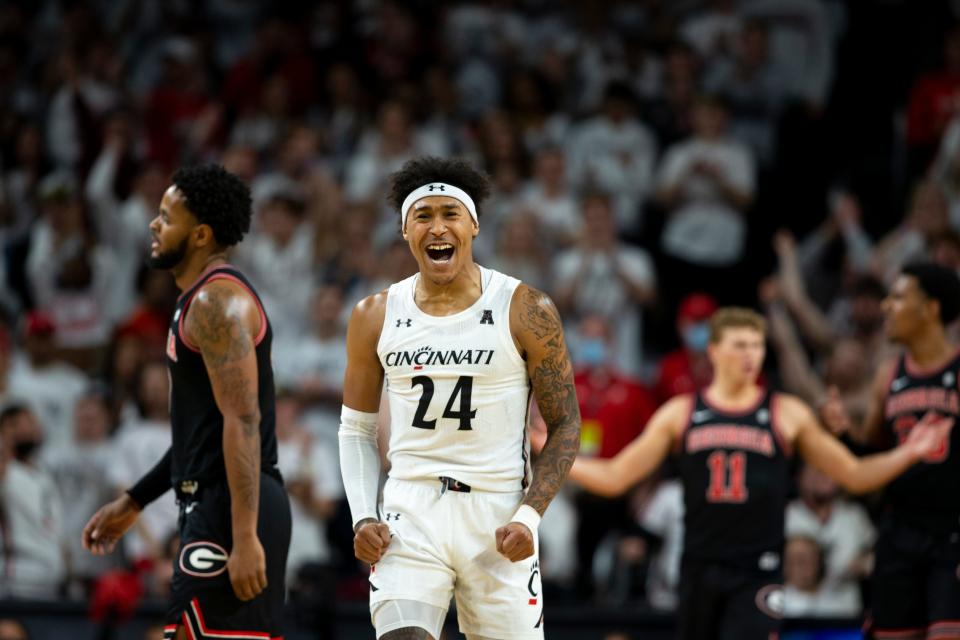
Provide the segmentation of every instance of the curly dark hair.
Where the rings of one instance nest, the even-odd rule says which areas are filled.
[[[915,278],[920,289],[927,297],[937,300],[939,304],[940,321],[944,325],[950,324],[960,316],[960,278],[954,270],[932,262],[913,262],[902,267],[901,274]]]
[[[406,197],[417,188],[432,182],[443,182],[460,188],[472,198],[476,206],[478,218],[481,214],[481,202],[490,195],[490,180],[485,174],[472,167],[469,163],[461,159],[445,159],[431,156],[427,156],[407,161],[401,169],[393,174],[390,179],[390,189],[387,199],[389,203],[395,210],[399,211]]]
[[[217,243],[224,247],[236,245],[250,229],[252,210],[252,202],[249,188],[239,177],[225,170],[222,166],[209,164],[183,167],[176,171],[172,178],[172,182],[184,195],[187,207],[200,223],[209,225],[212,229]]]

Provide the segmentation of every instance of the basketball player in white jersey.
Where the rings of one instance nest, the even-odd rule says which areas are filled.
[[[579,448],[580,417],[570,362],[558,313],[547,295],[473,262],[472,241],[479,231],[478,205],[490,190],[486,178],[462,161],[423,158],[411,161],[393,176],[390,201],[400,213],[401,231],[419,265],[419,273],[359,302],[349,323],[340,442],[341,468],[354,523],[356,557],[371,564],[370,606],[377,637],[388,640],[439,638],[451,597],[455,596],[460,628],[470,640],[543,638],[542,601],[536,527],[564,480]],[[376,440],[377,414],[385,378],[390,412],[389,472],[379,513],[377,506],[379,469]],[[549,438],[530,474],[526,429],[531,389],[549,429]]]

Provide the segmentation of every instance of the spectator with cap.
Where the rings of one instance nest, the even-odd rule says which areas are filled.
[[[50,444],[58,446],[70,443],[73,420],[73,411],[77,400],[87,387],[88,381],[83,373],[71,365],[58,359],[55,341],[56,328],[50,316],[40,311],[33,311],[26,315],[23,328],[24,342],[24,352],[14,359],[9,376],[8,396],[26,401],[43,426],[47,440]]]
[[[65,554],[61,545],[63,505],[54,481],[50,474],[33,462],[40,439],[41,430],[36,418],[26,405],[9,405],[0,412],[0,504],[2,508],[3,526],[0,531],[4,553],[0,557],[0,575],[13,577],[0,582],[0,594],[16,598],[40,598],[53,599],[58,595],[66,574]]]
[[[692,393],[709,385],[713,376],[712,367],[707,356],[707,349],[710,334],[709,319],[719,306],[711,295],[696,291],[683,299],[677,311],[676,328],[682,342],[681,347],[667,354],[661,359],[656,379],[655,390],[658,402],[662,403],[675,396],[686,393]]]

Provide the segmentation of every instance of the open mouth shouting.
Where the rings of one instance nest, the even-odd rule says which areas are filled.
[[[427,256],[432,263],[439,265],[443,265],[447,264],[451,261],[455,251],[454,246],[448,242],[436,241],[426,245],[426,252]]]

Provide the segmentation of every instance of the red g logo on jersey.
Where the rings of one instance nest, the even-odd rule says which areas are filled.
[[[226,550],[216,543],[205,541],[200,541],[184,545],[180,552],[179,565],[181,570],[188,575],[204,578],[210,578],[219,575],[225,571],[228,559],[228,554]]]
[[[177,362],[178,358],[177,359],[176,342],[175,336],[172,330],[168,330],[168,335],[166,349],[166,354],[172,361]]]

